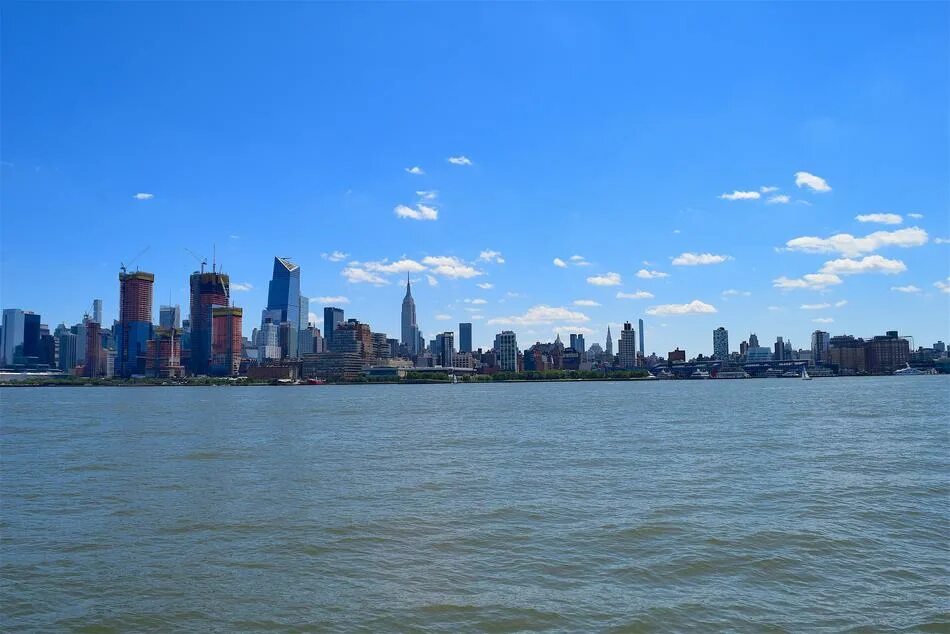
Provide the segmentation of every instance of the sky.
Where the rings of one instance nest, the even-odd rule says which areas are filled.
[[[233,303],[244,308],[244,334],[259,324],[274,256],[291,257],[301,268],[301,290],[317,316],[328,303],[396,337],[407,272],[411,276],[420,327],[427,339],[471,320],[475,346],[490,347],[497,331],[514,329],[521,347],[578,331],[602,346],[607,327],[643,318],[647,352],[712,353],[712,329],[726,326],[732,350],[753,331],[765,343],[781,336],[807,349],[813,329],[867,337],[896,329],[923,345],[950,338],[950,9],[948,3],[438,3],[10,3],[0,13],[2,93],[0,97],[0,305],[39,312],[46,324],[75,323],[102,297],[106,323],[117,317],[119,263],[155,273],[155,321],[159,304],[181,304],[186,317],[188,276],[199,263],[186,249],[216,262],[231,276]]]

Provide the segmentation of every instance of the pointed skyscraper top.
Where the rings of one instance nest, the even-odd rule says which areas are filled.
[[[407,273],[406,297],[411,297],[410,273],[408,272]]]

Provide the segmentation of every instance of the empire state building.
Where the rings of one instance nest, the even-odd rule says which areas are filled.
[[[416,312],[414,300],[411,294],[411,288],[408,273],[407,278],[406,293],[402,303],[401,322],[401,343],[405,345],[410,354],[418,354],[418,329],[416,321]]]

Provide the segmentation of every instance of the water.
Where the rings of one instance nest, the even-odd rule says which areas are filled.
[[[22,388],[0,390],[2,503],[0,554],[0,611],[4,630],[128,631],[577,630],[667,631],[684,629],[756,631],[950,629],[949,377],[471,385],[266,388]]]

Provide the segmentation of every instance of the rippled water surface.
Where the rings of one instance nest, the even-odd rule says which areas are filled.
[[[858,379],[264,388],[23,388],[0,390],[0,613],[7,631],[54,630],[109,631],[556,630],[889,630],[949,631],[950,376]]]

